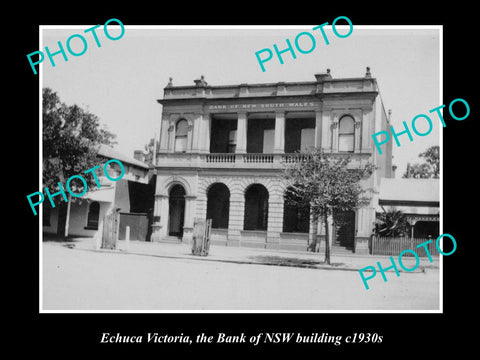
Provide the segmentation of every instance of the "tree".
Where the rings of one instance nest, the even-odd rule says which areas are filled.
[[[42,134],[43,144],[43,159],[42,188],[48,187],[51,194],[60,191],[59,181],[65,189],[65,182],[73,175],[79,175],[91,168],[100,164],[103,160],[98,157],[98,144],[115,145],[115,135],[100,126],[99,118],[76,105],[68,106],[60,101],[57,93],[48,88],[43,88],[42,116],[43,124]],[[66,219],[62,216],[66,211],[66,204],[61,195],[53,198],[54,202],[59,205],[59,218],[58,235],[63,236]],[[84,188],[82,181],[71,181],[71,188],[73,192],[79,193],[83,192]],[[88,188],[96,186],[93,176],[84,176]]]
[[[148,164],[148,165],[152,165],[153,163],[154,158],[155,154],[154,155],[155,147],[155,139],[153,138],[151,138],[149,142],[149,143],[144,146],[145,152],[144,162]]]
[[[298,206],[302,208],[309,207],[311,216],[317,221],[322,221],[324,225],[326,242],[325,249],[325,262],[330,265],[329,227],[327,219],[331,216],[340,221],[343,213],[354,210],[368,203],[368,199],[360,196],[367,190],[361,188],[360,181],[370,176],[376,167],[370,163],[355,169],[348,169],[347,167],[351,160],[350,156],[337,156],[325,153],[319,147],[300,153],[299,161],[286,165],[284,172],[284,177],[289,184],[289,190],[292,194],[291,199],[295,199]]]
[[[410,163],[407,163],[407,167],[406,171],[403,176],[403,178],[413,178],[418,179],[431,178],[431,170],[429,164],[423,163],[419,164],[419,163],[411,165]]]
[[[426,162],[430,165],[431,169],[431,173],[433,178],[439,178],[440,166],[440,151],[439,146],[431,146],[424,152],[419,155],[420,158],[424,158]]]
[[[387,211],[382,208],[383,212],[377,215],[375,226],[373,230],[374,234],[378,236],[391,237],[403,236],[407,233],[409,224],[405,215],[401,211],[394,208],[390,209]]]
[[[432,146],[418,156],[425,159],[423,163],[417,163],[412,165],[408,162],[406,171],[402,177],[405,178],[439,178],[440,167],[440,163],[439,146]]]

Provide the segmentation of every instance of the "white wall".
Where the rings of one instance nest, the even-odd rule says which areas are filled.
[[[87,219],[89,206],[90,202],[82,201],[81,203],[77,202],[73,202],[71,205],[70,213],[69,232],[69,236],[85,236],[92,237],[96,234],[97,230],[85,229],[87,225]],[[104,216],[108,209],[112,206],[112,202],[100,202],[99,224],[98,228],[101,229],[101,225]]]

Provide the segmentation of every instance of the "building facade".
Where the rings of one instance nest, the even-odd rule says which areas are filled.
[[[343,156],[352,155],[351,167],[358,167],[369,162],[377,164],[377,170],[363,184],[371,203],[351,214],[351,225],[342,240],[340,232],[334,232],[329,241],[334,245],[340,245],[359,253],[367,253],[369,239],[375,218],[375,209],[379,199],[376,190],[382,177],[392,177],[391,144],[381,156],[375,150],[371,135],[381,130],[388,130],[389,121],[379,95],[377,83],[368,69],[363,77],[334,79],[329,72],[316,74],[315,81],[211,86],[201,77],[191,86],[174,86],[171,81],[164,89],[164,98],[156,101],[163,105],[160,136],[156,156],[156,184],[152,241],[188,241],[192,238],[194,219],[212,218],[212,243],[233,246],[252,246],[266,248],[306,250],[313,237],[324,238],[322,226],[315,223],[305,211],[301,212],[285,200],[285,192],[287,185],[281,176],[285,165],[301,159],[300,151],[309,147],[321,147],[324,151]]]

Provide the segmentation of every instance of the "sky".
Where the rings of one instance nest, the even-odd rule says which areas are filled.
[[[335,36],[330,27],[324,27],[330,45],[325,44],[319,32],[311,29],[317,25],[236,27],[216,26],[163,27],[129,26],[125,23],[125,34],[116,41],[106,38],[101,26],[96,31],[101,47],[97,46],[92,36],[82,32],[94,25],[74,26],[42,26],[40,50],[48,46],[51,52],[58,51],[58,40],[64,45],[71,35],[82,34],[87,41],[87,49],[83,55],[75,57],[67,53],[67,63],[60,54],[54,57],[56,66],[52,67],[46,57],[40,68],[40,87],[48,87],[57,92],[61,101],[69,105],[76,104],[97,115],[104,126],[117,135],[117,150],[133,158],[133,151],[144,147],[154,135],[158,137],[162,108],[155,100],[163,98],[163,90],[172,76],[174,86],[193,85],[193,81],[203,75],[210,86],[246,83],[257,83],[305,81],[315,81],[314,74],[331,70],[332,78],[364,77],[367,65],[377,82],[385,109],[392,111],[392,124],[397,132],[403,131],[403,120],[411,127],[412,118],[419,114],[429,114],[429,110],[442,104],[441,91],[441,29],[432,27],[355,26],[350,36],[343,38]],[[440,144],[441,123],[435,115],[431,115],[434,130],[425,137],[415,136],[411,143],[406,135],[400,136],[401,146],[393,145],[393,164],[397,166],[397,179],[404,173],[407,163],[421,162],[418,155],[430,146]],[[285,53],[283,66],[275,59],[265,63],[266,72],[262,72],[254,53],[265,48],[273,49],[273,44],[285,49],[287,37],[293,43],[297,34],[303,31],[310,32],[316,39],[316,48],[308,54],[297,53],[296,59]],[[70,44],[73,51],[80,52],[83,47],[79,38],[73,38]],[[112,37],[119,37],[121,29],[110,24],[107,29]],[[347,34],[348,27],[336,26],[340,34]],[[417,129],[424,132],[428,127],[419,121]]]

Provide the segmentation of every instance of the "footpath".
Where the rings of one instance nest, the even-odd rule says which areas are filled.
[[[199,256],[191,254],[191,244],[183,243],[178,244],[137,241],[132,241],[128,244],[124,241],[118,241],[116,250],[97,249],[94,238],[73,238],[60,244],[73,249],[99,252],[114,253],[124,255],[138,255],[174,259],[185,259],[197,261],[212,261],[241,264],[249,264],[279,266],[288,266],[315,269],[356,271],[368,266],[377,266],[377,261],[385,268],[391,265],[389,256],[351,254],[331,254],[331,265],[326,264],[324,253],[318,253],[294,251],[249,248],[243,247],[232,247],[211,245],[208,256]],[[439,270],[439,257],[433,257],[433,262],[429,261],[427,257],[421,257],[418,268],[410,273],[422,273],[428,270]],[[415,257],[403,257],[402,260],[406,267],[414,268]],[[398,265],[398,256],[393,256],[394,260]],[[400,273],[405,271],[399,267]]]

